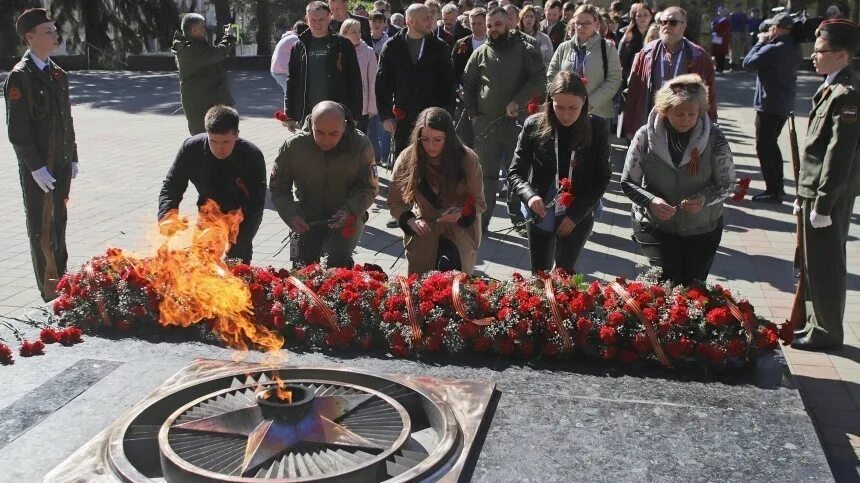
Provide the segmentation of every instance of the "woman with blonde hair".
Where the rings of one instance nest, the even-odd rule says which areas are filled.
[[[350,40],[355,47],[361,73],[362,89],[362,112],[355,113],[357,128],[367,134],[369,120],[377,115],[377,110],[375,94],[375,86],[377,67],[377,58],[374,50],[361,39],[361,24],[357,20],[350,18],[344,21],[340,29],[340,34]]]
[[[654,107],[646,124],[636,132],[628,151],[621,179],[621,188],[633,203],[633,238],[641,247],[650,264],[662,268],[662,278],[677,284],[687,285],[694,281],[704,281],[708,275],[721,239],[723,225],[722,202],[731,195],[736,181],[730,146],[718,126],[712,123],[708,115],[708,89],[698,74],[685,74],[668,81],[656,94]]]
[[[387,201],[390,213],[404,232],[404,241],[409,273],[424,273],[431,270],[458,270],[468,273],[473,271],[481,238],[481,226],[478,216],[487,209],[483,192],[483,176],[477,155],[470,149],[463,145],[456,133],[453,120],[446,110],[436,107],[423,110],[418,116],[411,137],[410,145],[399,154],[394,166]]]
[[[600,10],[593,5],[585,4],[578,7],[568,25],[574,34],[571,39],[562,43],[555,52],[549,66],[547,74],[547,83],[551,83],[559,71],[568,70],[577,73],[585,82],[588,92],[590,113],[608,119],[614,117],[615,109],[613,100],[621,85],[622,78],[620,62],[617,49],[599,34],[600,22]]]

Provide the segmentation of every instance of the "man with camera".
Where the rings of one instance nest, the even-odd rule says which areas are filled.
[[[224,60],[236,44],[236,26],[228,25],[225,30],[225,34],[219,45],[213,46],[206,40],[206,20],[201,14],[189,13],[184,16],[181,22],[181,32],[176,32],[171,50],[175,54],[180,81],[180,93],[182,105],[188,122],[189,131],[192,136],[204,132],[204,117],[209,108],[216,105],[225,105],[232,106],[234,102],[230,92]]]

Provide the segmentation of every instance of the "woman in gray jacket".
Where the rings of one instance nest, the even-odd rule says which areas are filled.
[[[608,119],[615,117],[615,111],[613,99],[622,84],[622,70],[617,49],[599,34],[599,10],[595,6],[585,4],[577,8],[572,19],[568,25],[568,29],[574,31],[571,40],[563,42],[554,53],[547,72],[547,84],[551,83],[560,70],[569,70],[577,73],[586,84],[590,108],[589,113]]]
[[[694,281],[704,281],[707,277],[721,239],[723,226],[722,215],[722,202],[731,195],[736,187],[735,171],[729,144],[721,131],[708,117],[708,94],[706,86],[697,74],[686,74],[668,81],[656,94],[655,105],[646,124],[638,130],[629,148],[621,180],[621,188],[633,203],[633,239],[639,244],[651,264],[662,268],[662,278],[677,284],[687,285]]]

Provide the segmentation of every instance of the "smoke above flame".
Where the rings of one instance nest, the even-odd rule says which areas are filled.
[[[279,351],[284,342],[282,335],[254,324],[251,293],[243,280],[231,274],[223,258],[231,243],[235,243],[243,216],[240,208],[224,214],[216,202],[208,199],[198,212],[197,223],[190,227],[187,220],[180,218],[177,210],[169,212],[159,223],[160,230],[166,236],[154,256],[131,260],[139,274],[149,280],[159,296],[160,323],[165,326],[173,325],[185,327],[206,322],[230,347],[245,351],[250,347],[269,352]],[[175,248],[171,242],[183,238],[181,233],[189,229],[194,230],[189,242]],[[112,257],[123,257],[127,262],[130,257],[120,251],[115,251]]]

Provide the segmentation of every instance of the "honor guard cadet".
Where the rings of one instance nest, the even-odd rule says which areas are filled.
[[[27,9],[16,21],[16,30],[29,48],[22,58],[11,70],[3,87],[6,104],[8,136],[17,156],[32,259],[38,287],[45,302],[56,297],[56,284],[65,271],[68,257],[65,240],[67,216],[66,204],[69,196],[71,180],[78,174],[78,159],[69,96],[67,74],[48,57],[59,46],[59,37],[53,20],[49,18],[46,9]]]
[[[804,226],[803,248],[805,253],[803,261],[806,275],[806,305],[808,318],[791,346],[801,349],[816,350],[838,349],[843,343],[843,321],[846,291],[846,243],[854,201],[860,192],[860,120],[858,114],[860,99],[857,81],[852,73],[851,60],[860,45],[860,26],[843,18],[824,21],[817,30],[812,59],[817,72],[828,76],[814,96],[805,146],[802,153],[798,181],[798,202],[795,208],[802,210]]]

